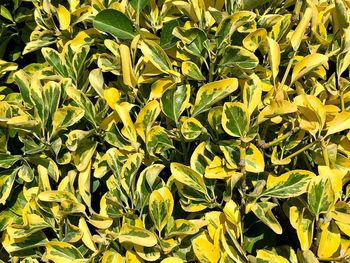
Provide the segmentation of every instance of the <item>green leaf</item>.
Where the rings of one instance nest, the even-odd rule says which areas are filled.
[[[137,13],[139,13],[147,6],[148,2],[147,0],[131,0],[130,3]]]
[[[204,81],[205,79],[198,66],[194,63],[190,61],[184,61],[181,66],[182,73],[189,78],[192,79],[199,81]]]
[[[225,49],[224,53],[223,58],[220,63],[221,66],[226,67],[236,67],[236,66],[244,70],[254,69],[259,63],[259,59],[251,52],[241,47],[237,46],[229,46]]]
[[[114,9],[107,9],[98,13],[93,21],[94,27],[99,30],[105,32],[109,33],[117,38],[124,39],[134,39],[133,25],[129,18],[126,15],[119,11]],[[116,20],[119,23],[115,23]]]
[[[252,205],[251,208],[253,212],[262,222],[268,226],[277,234],[282,234],[282,228],[272,211],[273,208],[277,206],[278,205],[270,202],[257,202]]]
[[[58,109],[55,113],[53,117],[52,126],[52,136],[54,135],[60,130],[66,129],[66,128],[71,126],[79,121],[84,115],[84,111],[82,108],[71,106],[65,106],[62,108]]]
[[[19,169],[20,168],[16,168],[14,169],[7,169],[4,171],[0,172],[0,204],[5,204],[7,200],[10,195],[17,173]]]
[[[152,247],[157,244],[157,239],[155,235],[151,232],[145,229],[138,227],[133,226],[128,224],[124,224],[121,229],[118,235],[119,242],[123,243],[125,242],[129,242],[133,244],[142,246],[147,247]]]
[[[67,263],[71,262],[75,260],[83,259],[83,257],[80,251],[74,246],[73,245],[66,242],[55,241],[51,241],[46,244],[45,245],[46,250],[44,255],[43,256],[44,259],[52,261],[55,263],[63,262],[61,263]]]
[[[238,88],[238,82],[236,78],[230,78],[216,81],[206,84],[199,88],[196,97],[192,113],[193,118],[194,117],[203,112],[209,110],[211,106],[218,102],[232,93]]]
[[[225,132],[234,137],[239,137],[243,138],[247,133],[249,129],[250,123],[250,117],[247,109],[245,105],[239,102],[228,102],[224,104],[222,118],[222,126]]]
[[[161,188],[153,191],[150,196],[149,201],[149,211],[151,218],[155,225],[155,226],[159,232],[165,227],[169,219],[172,214],[174,206],[174,199],[171,192],[170,191],[167,187],[163,187]]]
[[[178,120],[181,114],[186,108],[188,105],[190,97],[190,86],[188,85],[182,85],[167,89],[163,94],[161,98],[161,108],[165,115],[177,123]]]
[[[47,47],[43,48],[42,47],[41,51],[46,61],[61,75],[65,77],[68,77],[68,72],[66,67],[63,63],[64,60],[62,59],[60,54],[55,50],[51,48],[45,48]]]
[[[173,143],[173,141],[171,140],[167,131],[164,127],[158,125],[153,127],[152,127],[146,136],[146,147],[149,154],[154,156],[157,154],[161,154],[165,152],[166,150],[174,148]]]
[[[193,170],[189,167],[180,163],[171,163],[170,168],[172,175],[176,180],[185,185],[195,190],[204,194],[207,194],[207,189],[202,175]]]
[[[276,177],[270,174],[267,181],[267,189],[259,196],[266,196],[280,198],[286,198],[298,196],[306,192],[308,184],[311,179],[315,174],[309,171],[305,170],[293,170]]]
[[[308,55],[296,64],[293,70],[291,78],[291,83],[295,82],[297,80],[317,67],[323,65],[328,65],[328,58],[326,55],[315,53],[316,54],[312,54]]]
[[[151,128],[156,120],[160,113],[161,109],[157,100],[152,100],[143,107],[140,111],[137,117],[135,124],[135,128],[139,136],[145,141],[147,133]]]
[[[84,110],[84,115],[87,120],[96,127],[96,123],[95,118],[96,114],[94,106],[88,97],[84,93],[79,90],[78,90],[73,86],[68,86],[66,89],[67,94],[76,104],[78,106]]]
[[[172,33],[174,28],[178,26],[179,24],[179,20],[175,19],[164,24],[160,35],[160,44],[161,48],[165,50],[173,47],[176,45],[177,39]]]
[[[172,69],[171,63],[169,58],[165,51],[155,42],[150,40],[143,40],[140,45],[141,52],[143,53],[144,57],[148,59],[156,68],[165,73],[168,73],[173,72]]]
[[[182,123],[181,128],[181,132],[185,139],[190,141],[195,139],[202,134],[203,131],[205,131],[205,129],[200,122],[196,119],[192,117],[191,117],[189,118],[188,118]]]
[[[14,165],[18,160],[21,160],[21,156],[17,155],[12,155],[0,153],[0,167],[3,168],[7,169]]]
[[[331,182],[328,176],[316,176],[318,177],[313,177],[309,184],[307,193],[308,195],[308,203],[311,211],[317,218],[321,213],[325,213],[329,212],[333,205],[335,198],[335,194],[333,190]]]

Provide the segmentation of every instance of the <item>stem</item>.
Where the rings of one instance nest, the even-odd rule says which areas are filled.
[[[62,241],[63,239],[63,233],[64,221],[66,221],[62,219],[59,224],[59,240]]]
[[[342,89],[340,92],[341,107],[342,112],[346,111],[345,110],[344,94],[343,90]]]
[[[245,201],[246,195],[246,171],[245,166],[246,150],[246,146],[247,146],[245,142],[241,141],[240,150],[240,164],[239,162],[241,172],[242,174],[242,180],[241,189],[242,193],[241,202],[241,210],[240,208],[241,216],[241,230],[240,241],[242,248],[244,244],[243,229],[244,231],[244,218],[246,206],[246,199]]]
[[[329,157],[326,145],[324,141],[321,141],[322,150],[324,159],[326,166],[330,167],[328,166],[330,166]]]
[[[315,143],[316,142],[311,142],[311,143],[305,146],[297,151],[286,157],[281,160],[284,160],[290,159],[305,151],[312,147]]]
[[[297,52],[295,51],[293,54],[293,55],[288,64],[282,80],[278,88],[278,90],[281,89],[283,89],[284,84],[289,74],[289,72],[292,66],[294,60],[294,56],[295,57]]]
[[[176,124],[178,132],[178,136],[180,140],[182,151],[184,158],[185,165],[186,164],[190,163],[189,162],[189,157],[185,142],[185,140],[183,136],[180,131],[180,124],[178,121]]]
[[[268,148],[277,144],[278,144],[291,136],[297,131],[300,129],[298,128],[294,128],[294,129],[287,133],[275,139],[274,140],[267,143],[261,142],[261,146],[264,148]]]

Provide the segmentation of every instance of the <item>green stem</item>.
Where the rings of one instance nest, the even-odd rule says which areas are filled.
[[[278,90],[281,89],[283,89],[284,84],[289,74],[289,72],[292,66],[294,60],[294,56],[295,57],[297,52],[295,51],[293,54],[293,55],[288,64],[282,80],[278,88]]]
[[[180,124],[178,121],[176,124],[178,132],[178,136],[181,144],[182,151],[184,158],[184,162],[185,164],[189,164],[189,157],[185,141],[185,139],[181,133],[180,128],[181,130]]]
[[[330,166],[329,157],[326,145],[324,141],[321,141],[322,150],[324,159],[326,166],[330,167],[328,166]]]
[[[290,159],[292,158],[307,150],[312,147],[315,144],[316,140],[315,142],[311,142],[311,143],[305,146],[297,151],[286,157],[281,160],[284,160]]]
[[[286,139],[287,139],[291,136],[297,131],[300,129],[298,128],[294,128],[294,129],[287,133],[275,139],[274,140],[267,143],[261,142],[261,146],[264,148],[268,148],[277,144],[278,144]]]
[[[65,220],[63,219],[62,219],[59,224],[59,240],[62,241],[63,239],[63,228],[65,224],[64,225]]]
[[[240,209],[242,221],[241,219],[241,230],[240,241],[242,247],[244,244],[243,232],[244,228],[244,218],[246,206],[246,199],[245,201],[246,195],[246,170],[245,166],[246,150],[246,146],[247,146],[245,142],[241,141],[240,150],[240,164],[239,162],[241,172],[242,174],[242,180],[241,189],[242,193],[241,202],[241,209]]]

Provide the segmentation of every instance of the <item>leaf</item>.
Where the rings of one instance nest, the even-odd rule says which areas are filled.
[[[234,15],[229,16],[222,20],[219,26],[215,36],[217,43],[218,48],[220,49],[224,44],[228,44],[230,39],[232,35],[236,30],[239,27],[254,20],[256,16],[256,14],[252,12],[248,11],[238,11],[233,14]]]
[[[120,103],[120,92],[115,88],[108,88],[103,91],[103,96],[105,99],[108,105],[114,110],[115,110],[115,105],[116,103]]]
[[[160,262],[163,263],[183,263],[184,261],[179,258],[175,257],[168,257],[164,259]]]
[[[124,84],[130,87],[135,88],[137,81],[135,77],[135,75],[133,71],[131,58],[130,55],[130,50],[128,46],[123,44],[120,44],[119,47],[120,54],[122,67],[123,79]]]
[[[222,126],[225,132],[231,136],[235,137],[239,137],[244,138],[247,133],[249,129],[250,123],[250,117],[247,109],[245,105],[239,102],[226,102],[224,105],[223,109],[222,120]]]
[[[285,258],[279,255],[277,255],[271,251],[269,251],[264,249],[260,249],[257,251],[256,262],[259,263],[263,263],[267,262],[272,263],[288,263],[291,261],[289,261]]]
[[[166,129],[161,126],[157,125],[157,126],[152,127],[146,136],[146,146],[147,150],[150,154],[151,155],[155,156],[157,154],[161,154],[165,152],[166,150],[174,148],[173,143],[173,142],[170,138],[168,133]]]
[[[161,109],[157,100],[153,100],[148,103],[142,108],[137,116],[137,118],[135,124],[134,123],[137,134],[143,139],[144,142],[146,140],[146,136],[149,131],[153,125],[160,113]]]
[[[137,13],[139,13],[147,6],[148,2],[147,0],[131,0],[130,3]]]
[[[267,35],[267,32],[265,28],[258,28],[258,29],[248,34],[242,41],[243,47],[252,52],[254,52],[261,46],[265,46],[266,39]]]
[[[303,37],[306,31],[308,25],[312,17],[312,9],[311,7],[307,7],[304,12],[301,20],[293,33],[291,37],[291,44],[295,52],[296,51],[298,50]]]
[[[291,79],[291,83],[293,83],[297,80],[311,71],[317,67],[321,65],[327,65],[328,58],[326,55],[315,53],[316,54],[312,54],[308,55],[296,64],[293,70]]]
[[[65,106],[62,108],[58,109],[55,113],[53,117],[52,126],[52,136],[58,132],[59,131],[67,128],[73,125],[79,121],[84,115],[84,111],[82,108],[71,106]]]
[[[187,141],[188,140],[193,140],[200,136],[205,129],[200,122],[196,119],[192,117],[191,117],[189,118],[188,118],[182,123],[181,128],[181,133]]]
[[[104,80],[102,72],[103,71],[99,68],[92,70],[89,75],[89,81],[91,85],[100,97],[104,97]]]
[[[63,263],[68,263],[74,261],[74,260],[83,259],[83,257],[79,250],[69,243],[56,241],[50,241],[45,244],[45,246],[46,250],[44,255],[43,256],[46,260],[50,260],[56,263],[62,262]]]
[[[94,154],[98,143],[89,139],[87,139],[83,141],[83,143],[80,143],[78,148],[77,149],[73,154],[73,160],[75,165],[79,172],[85,170]]]
[[[237,46],[229,46],[225,49],[224,53],[223,58],[220,63],[220,66],[225,67],[236,67],[236,66],[244,70],[254,69],[259,63],[259,59],[253,53],[249,51],[244,48]]]
[[[281,53],[280,48],[277,42],[271,38],[267,37],[267,41],[269,48],[269,55],[270,65],[272,70],[273,76],[275,82],[279,71],[279,67],[281,58]]]
[[[145,229],[127,224],[123,224],[123,225],[118,235],[119,242],[123,243],[125,242],[129,242],[133,244],[142,246],[147,247],[152,247],[157,244],[157,239],[155,235],[151,232]]]
[[[125,107],[124,108],[122,104],[115,104],[115,109],[119,116],[119,117],[124,125],[123,132],[124,130],[123,135],[132,142],[135,143],[136,143],[137,139],[137,133],[134,125],[132,121],[129,113]]]
[[[69,28],[71,21],[71,15],[69,11],[62,5],[59,4],[57,10],[58,18],[61,30],[65,30]]]
[[[149,201],[149,211],[151,218],[155,225],[155,226],[160,233],[162,230],[166,225],[169,219],[172,214],[174,206],[174,200],[172,194],[168,188],[167,187],[163,187],[161,188],[153,191],[150,196]]]
[[[172,33],[174,28],[178,26],[179,25],[179,21],[178,19],[174,19],[164,24],[162,30],[160,34],[160,45],[162,49],[166,50],[171,48],[175,46],[177,41],[177,39]]]
[[[6,169],[5,171],[1,171],[0,174],[0,204],[5,205],[7,200],[10,195],[16,176],[19,169],[20,168],[17,168],[13,169]]]
[[[325,213],[329,212],[333,205],[335,198],[335,194],[332,187],[331,182],[327,176],[317,176],[312,178],[309,184],[307,192],[308,196],[308,203],[311,211],[317,218],[321,213]]]
[[[250,143],[249,146],[246,151],[245,162],[245,168],[247,172],[258,173],[264,172],[265,170],[265,163],[263,154],[254,144]]]
[[[345,130],[350,129],[350,112],[345,111],[337,114],[333,120],[329,122],[327,122],[327,126],[328,128],[326,136],[328,136]]]
[[[16,83],[20,90],[23,101],[27,104],[27,107],[32,107],[33,103],[30,96],[30,80],[29,76],[22,70],[18,70],[14,75],[14,79]]]
[[[8,253],[15,254],[15,252],[19,252],[19,255],[23,255],[31,249],[36,249],[36,248],[45,246],[48,242],[48,240],[45,235],[41,232],[37,232],[31,235],[30,238],[20,239],[16,240],[12,238],[10,238],[9,234],[5,231],[3,235],[2,242],[2,244],[4,248]]]
[[[72,86],[68,86],[66,89],[67,94],[77,105],[78,106],[84,110],[84,115],[87,120],[96,127],[95,117],[96,115],[95,109],[92,103],[88,97],[84,93],[79,90],[78,90]]]
[[[143,40],[140,45],[141,52],[143,53],[144,57],[150,61],[156,68],[165,73],[169,73],[173,72],[172,69],[171,63],[169,58],[165,52],[158,44],[153,41],[147,40]]]
[[[208,83],[199,88],[198,92],[197,92],[195,101],[192,113],[192,118],[203,112],[209,110],[211,106],[218,102],[232,93],[238,88],[238,82],[236,78],[230,78]]]
[[[188,186],[191,188],[204,194],[207,194],[207,191],[204,180],[202,175],[196,172],[189,167],[179,163],[171,163],[170,168],[172,175],[175,179],[183,184]]]
[[[220,255],[218,248],[204,237],[199,236],[199,237],[194,239],[192,244],[194,252],[200,263],[216,263],[219,261]]]
[[[161,108],[164,114],[176,123],[177,123],[179,118],[181,114],[186,108],[188,105],[190,97],[190,86],[188,85],[180,85],[172,88],[168,88],[163,94],[161,98]]]
[[[202,74],[198,66],[194,63],[190,61],[183,61],[181,65],[182,74],[192,79],[199,81],[204,81],[205,79],[205,78]]]
[[[166,238],[168,239],[174,237],[180,236],[181,237],[185,236],[190,235],[196,234],[199,230],[199,228],[193,223],[187,220],[183,219],[176,219],[170,229],[167,228]]]
[[[315,174],[309,171],[305,170],[293,170],[276,177],[270,174],[267,181],[267,189],[259,196],[266,196],[280,198],[286,198],[298,196],[306,192],[308,183]]]
[[[98,13],[93,20],[93,24],[96,29],[110,34],[117,38],[124,39],[128,40],[129,39],[134,39],[133,25],[129,18],[126,15],[119,11],[114,9],[105,9]],[[116,20],[119,23],[115,23]]]
[[[12,155],[8,154],[0,153],[0,167],[3,168],[7,169],[14,165],[17,161],[21,160],[21,156],[17,155]]]
[[[322,226],[322,230],[321,234],[318,248],[317,255],[322,258],[328,258],[332,257],[334,253],[338,250],[339,246],[340,246],[341,236],[338,228],[334,221],[333,221],[326,223]]]
[[[257,202],[252,205],[251,208],[254,214],[265,224],[269,227],[277,234],[282,234],[283,231],[281,226],[272,211],[273,208],[277,206],[278,205],[270,202]]]
[[[45,59],[61,76],[68,77],[68,72],[66,67],[62,62],[65,60],[62,60],[60,54],[55,50],[54,49],[45,47],[46,48],[42,48],[41,51]]]
[[[82,230],[83,234],[82,239],[83,243],[91,250],[95,252],[97,252],[97,248],[94,242],[93,241],[92,236],[89,229],[87,224],[84,218],[82,217],[80,217],[78,227]]]

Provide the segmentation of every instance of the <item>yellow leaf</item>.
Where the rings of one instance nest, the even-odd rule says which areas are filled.
[[[338,249],[340,245],[341,238],[340,234],[339,229],[336,224],[332,221],[329,223],[327,223],[322,226],[322,230],[320,238],[318,250],[317,255],[322,258],[330,258]]]
[[[192,244],[194,252],[200,263],[216,263],[219,261],[220,255],[218,249],[210,242],[205,238],[205,237],[201,236],[192,241]]]
[[[281,58],[281,53],[279,45],[276,41],[271,38],[267,37],[267,42],[269,47],[268,52],[269,52],[269,56],[270,64],[273,75],[274,83],[275,81],[279,71],[279,66]]]
[[[108,105],[114,110],[115,110],[115,104],[120,102],[120,92],[115,88],[108,88],[103,91],[104,93],[104,97]]]
[[[149,213],[155,225],[159,232],[165,227],[168,221],[172,214],[174,206],[174,199],[171,192],[170,191],[167,187],[163,187],[161,188],[153,191],[150,196],[149,203]]]
[[[350,112],[348,112],[344,111],[336,115],[334,119],[332,121],[328,122],[327,123],[328,130],[326,136],[340,132],[347,129],[350,129]]]
[[[119,48],[121,59],[122,68],[123,78],[123,83],[128,86],[134,88],[136,88],[135,87],[137,83],[133,70],[130,55],[130,50],[128,46],[124,44],[120,44]]]
[[[183,263],[184,261],[182,259],[174,257],[169,257],[167,258],[162,260],[161,263]]]
[[[57,9],[59,24],[60,24],[60,28],[61,30],[65,30],[69,28],[71,20],[71,15],[69,11],[63,5],[59,5]]]
[[[312,17],[312,8],[309,7],[308,6],[303,14],[303,16],[297,27],[293,33],[291,37],[291,44],[295,52],[298,49],[303,38],[309,23]]]
[[[83,217],[80,217],[79,222],[79,228],[83,231],[83,235],[82,240],[85,245],[90,249],[95,252],[97,251],[97,248],[94,242],[93,241],[92,236],[85,220]]]
[[[281,256],[277,255],[271,251],[261,249],[257,251],[257,255],[256,258],[264,262],[275,263],[289,263],[289,261],[285,258]]]
[[[291,83],[295,82],[297,80],[303,76],[319,66],[323,65],[327,66],[328,64],[328,58],[326,55],[315,53],[316,54],[312,54],[308,55],[296,64],[293,70],[291,78]]]

